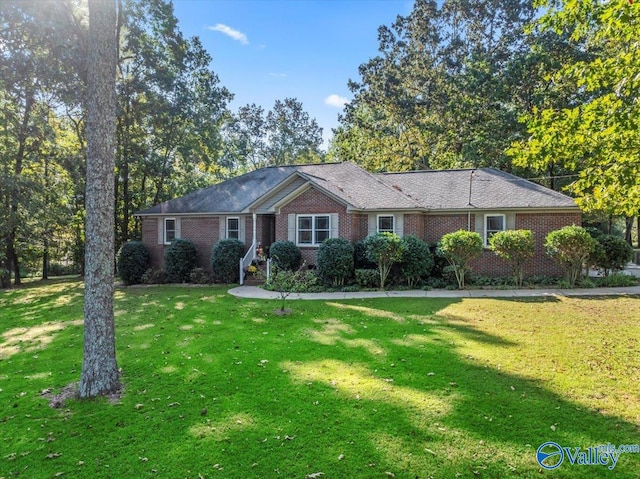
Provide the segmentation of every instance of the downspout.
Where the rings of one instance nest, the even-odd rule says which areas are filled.
[[[467,206],[468,208],[468,216],[467,221],[468,219],[467,230],[471,232],[471,207],[473,206],[471,201],[472,199],[472,183],[473,179],[476,169],[472,169],[469,179],[469,183],[468,202]]]

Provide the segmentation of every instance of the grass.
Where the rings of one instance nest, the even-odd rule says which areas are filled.
[[[602,466],[562,466],[554,471],[542,471],[535,461],[536,448],[546,440],[573,447],[640,443],[640,302],[639,298],[451,299],[383,299],[340,301],[289,301],[290,316],[272,314],[279,302],[243,300],[229,296],[224,288],[167,286],[118,289],[116,296],[117,350],[125,391],[119,403],[73,400],[55,410],[41,394],[47,388],[56,392],[79,378],[82,352],[82,284],[65,279],[0,293],[0,478],[25,477],[299,478],[312,477],[343,478],[519,478],[637,477],[640,470],[640,454],[622,454],[613,472]]]

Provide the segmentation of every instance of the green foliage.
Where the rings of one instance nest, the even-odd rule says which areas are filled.
[[[143,275],[141,279],[141,283],[149,285],[156,284],[164,284],[169,283],[169,278],[167,273],[165,269],[161,269],[149,268]]]
[[[378,271],[373,269],[355,269],[355,278],[356,284],[362,288],[379,288],[380,284],[380,275]]]
[[[175,239],[167,249],[164,256],[165,266],[169,282],[174,283],[179,283],[188,282],[191,271],[196,267],[197,261],[197,249],[195,245],[191,240],[185,239]]]
[[[516,121],[534,102],[535,82],[543,76],[536,58],[530,58],[529,43],[525,41],[524,28],[534,15],[533,3],[514,0],[494,2],[479,8],[453,1],[439,2],[420,0],[415,2],[409,15],[397,17],[392,25],[379,27],[379,54],[358,67],[360,79],[348,83],[354,99],[345,106],[340,125],[335,131],[329,154],[333,157],[355,162],[372,171],[401,171],[429,168],[445,168],[465,166],[488,166],[503,167],[511,163],[504,151],[513,140],[521,136],[524,127]]]
[[[547,255],[555,260],[565,272],[565,278],[570,288],[574,287],[577,281],[581,278],[583,268],[597,243],[584,228],[574,225],[550,232],[545,239],[545,248]]]
[[[623,239],[617,236],[611,235],[598,235],[594,237],[597,242],[589,258],[590,265],[602,272],[604,276],[608,276],[613,272],[623,270],[628,262],[632,260],[633,256],[633,248]]]
[[[278,292],[280,294],[281,306],[281,311],[285,311],[285,303],[288,296],[294,292],[302,293],[307,292],[317,284],[318,278],[317,273],[305,268],[294,271],[290,270],[282,269],[276,267],[271,270],[270,276],[265,284],[265,288],[269,290]]]
[[[333,286],[341,286],[353,276],[354,266],[354,249],[352,244],[347,240],[343,238],[330,238],[323,241],[318,250],[317,257],[317,264],[320,276],[326,284]]]
[[[604,277],[594,278],[597,287],[611,287],[613,288],[637,286],[639,282],[638,278],[631,275],[620,273],[614,273]]]
[[[125,285],[137,284],[142,282],[142,277],[149,267],[151,258],[150,253],[146,245],[138,241],[131,241],[123,244],[118,253],[117,258],[117,267],[118,275]]]
[[[399,265],[401,273],[407,282],[408,286],[412,288],[416,286],[429,275],[434,263],[432,255],[428,244],[416,236],[408,235],[402,239],[405,246],[405,251],[403,255],[402,260]]]
[[[203,268],[194,268],[191,272],[189,278],[189,282],[193,284],[211,284],[215,282],[215,278],[212,271],[207,270]]]
[[[369,235],[364,241],[368,259],[377,264],[380,278],[380,289],[385,289],[385,283],[393,265],[401,261],[405,253],[406,247],[400,237],[393,233],[385,232]]]
[[[524,268],[526,261],[533,257],[535,249],[535,242],[533,237],[533,233],[529,230],[508,230],[495,233],[489,240],[490,248],[497,256],[506,260],[510,264],[514,280],[516,287],[521,287],[524,279]]]
[[[557,164],[576,172],[578,177],[568,187],[584,211],[604,211],[610,214],[631,217],[640,214],[640,136],[640,104],[637,100],[637,93],[640,89],[640,43],[636,40],[640,26],[640,4],[629,1],[592,2],[563,0],[539,2],[549,7],[537,23],[542,31],[570,35],[571,48],[582,51],[582,57],[568,62],[554,75],[550,76],[548,96],[560,93],[573,101],[561,108],[546,105],[542,108],[536,108],[526,117],[528,129],[527,139],[515,144],[511,152],[516,164],[530,167],[546,173]]]
[[[366,246],[364,240],[360,240],[353,243],[354,253],[354,269],[377,269],[377,264],[368,259]]]
[[[224,239],[217,242],[212,249],[211,262],[211,268],[216,281],[229,284],[239,282],[239,261],[244,256],[245,250],[244,244],[240,241],[236,239]]]
[[[460,230],[452,233],[445,234],[442,238],[439,245],[438,254],[446,259],[449,264],[451,270],[455,275],[459,289],[464,289],[465,285],[465,274],[470,271],[469,262],[482,254],[483,248],[483,244],[482,239],[478,233],[464,230]]]
[[[269,251],[269,253],[272,259],[272,264],[274,268],[281,270],[286,270],[293,271],[298,269],[301,263],[302,257],[300,249],[291,241],[284,241],[280,240],[271,244]]]
[[[240,107],[236,114],[231,114],[223,130],[225,142],[224,163],[229,167],[245,171],[272,165],[319,162],[323,155],[320,149],[322,142],[322,130],[314,119],[304,110],[301,102],[294,98],[285,98],[285,100],[276,100],[273,109],[265,114],[263,107],[252,104]]]

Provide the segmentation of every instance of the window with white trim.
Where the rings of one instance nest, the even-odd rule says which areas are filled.
[[[489,245],[489,240],[495,233],[506,230],[506,218],[504,214],[491,215],[485,215],[484,240],[484,245],[487,246]]]
[[[377,220],[377,233],[386,232],[394,233],[394,215],[378,215]]]
[[[227,239],[239,239],[240,233],[240,222],[238,217],[226,217],[226,235]]]
[[[299,215],[297,218],[297,232],[296,236],[298,245],[318,246],[326,239],[330,238],[330,215]]]
[[[176,239],[176,222],[175,218],[164,218],[164,243],[169,244]]]

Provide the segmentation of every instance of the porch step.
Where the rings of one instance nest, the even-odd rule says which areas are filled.
[[[261,279],[257,279],[249,277],[245,277],[243,285],[248,286],[257,286],[262,285],[266,282],[265,281]]]

